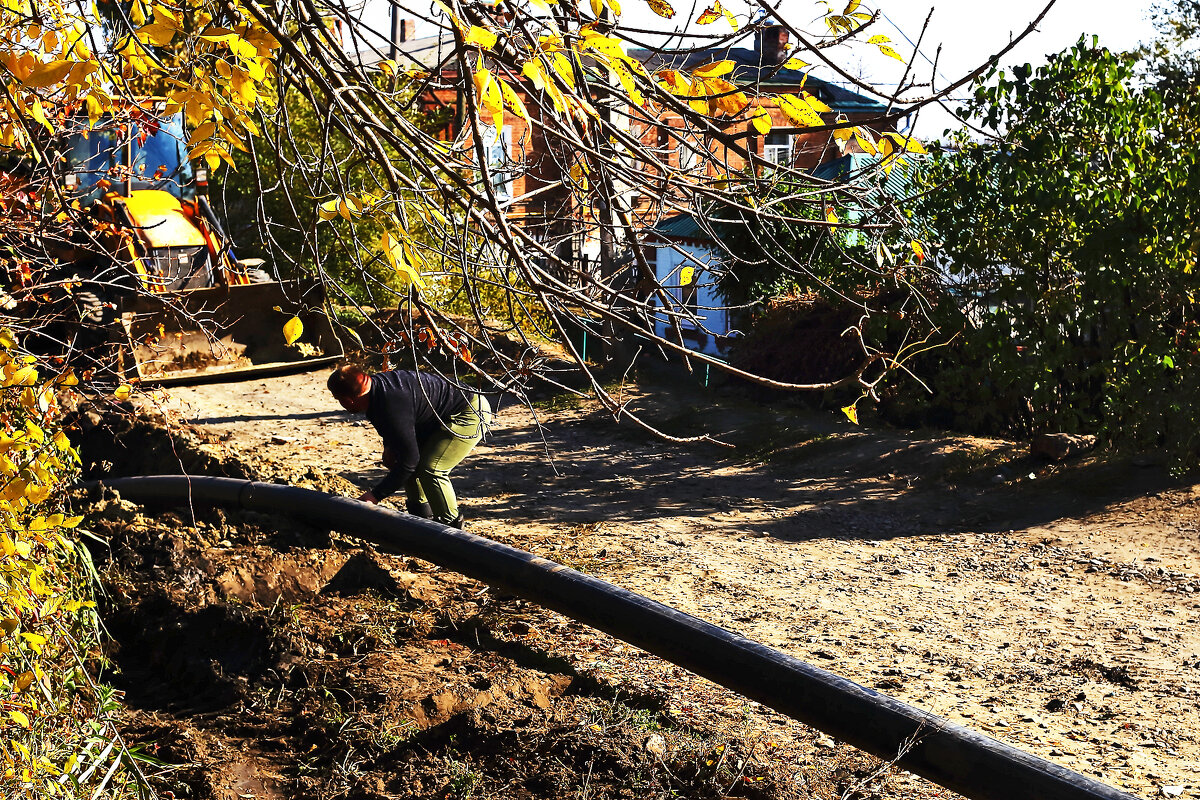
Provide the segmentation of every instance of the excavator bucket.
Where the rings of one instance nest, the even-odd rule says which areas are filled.
[[[121,310],[121,323],[126,337],[125,348],[141,381],[152,384],[172,384],[218,382],[313,369],[338,360],[345,353],[326,313],[323,288],[312,282],[273,282],[175,291],[155,296],[141,295],[128,301]],[[294,317],[298,317],[304,327],[298,339],[289,346],[283,328]]]

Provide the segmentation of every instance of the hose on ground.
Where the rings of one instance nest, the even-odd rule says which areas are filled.
[[[302,488],[217,477],[147,476],[98,481],[131,501],[180,505],[218,504],[290,516],[371,542],[384,550],[420,558],[558,612],[654,654],[777,711],[974,800],[1134,800],[1132,795],[1023,751],[665,605],[525,551],[391,509]]]

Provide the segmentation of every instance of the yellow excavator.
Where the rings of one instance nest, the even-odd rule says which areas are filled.
[[[240,260],[207,200],[207,174],[189,163],[181,116],[157,118],[144,115],[139,119],[78,130],[70,135],[62,183],[95,223],[74,269],[83,281],[84,315],[89,322],[107,325],[118,343],[126,376],[157,384],[213,382],[315,368],[344,356],[343,348],[331,325],[324,290],[316,281],[276,281],[259,258]],[[297,317],[303,326],[288,322]]]

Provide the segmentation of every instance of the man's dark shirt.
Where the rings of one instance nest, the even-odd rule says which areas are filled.
[[[394,454],[395,462],[389,473],[372,492],[376,499],[383,499],[402,487],[419,465],[420,445],[432,432],[445,427],[450,417],[469,408],[464,392],[439,376],[407,370],[395,370],[373,374],[366,416],[381,436],[384,444]]]

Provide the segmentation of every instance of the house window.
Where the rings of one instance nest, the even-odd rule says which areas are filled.
[[[699,144],[689,139],[682,139],[677,143],[678,159],[678,167],[680,171],[686,172],[696,168],[702,164],[704,152]]]
[[[516,176],[515,169],[517,165],[511,156],[512,148],[512,126],[504,126],[498,130],[491,125],[483,129],[483,146],[487,157],[492,186],[498,200],[504,201],[513,199],[513,186]]]
[[[788,166],[792,163],[793,135],[786,133],[771,132],[765,137],[763,152],[764,159],[772,163]]]

